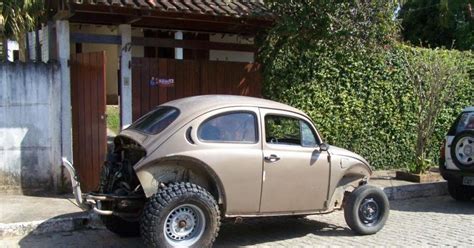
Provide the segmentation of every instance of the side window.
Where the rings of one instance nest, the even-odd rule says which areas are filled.
[[[276,144],[291,145],[295,145],[307,147],[314,147],[316,144],[316,139],[312,130],[310,126],[306,122],[299,119],[285,116],[267,115],[265,118],[265,137],[267,143]]]
[[[306,122],[301,120],[300,122],[302,141],[302,146],[309,147],[315,147],[317,144],[316,139],[311,127]]]
[[[203,141],[213,142],[246,143],[256,143],[257,141],[256,117],[253,113],[245,112],[234,112],[217,115],[203,122],[198,129],[198,138]]]

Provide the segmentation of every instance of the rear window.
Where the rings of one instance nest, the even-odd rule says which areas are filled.
[[[448,133],[448,135],[455,135],[463,131],[468,130],[474,130],[474,112],[463,112],[456,120],[453,125],[450,129]]]
[[[173,122],[179,115],[179,110],[175,108],[171,107],[158,107],[145,115],[138,120],[129,127],[148,134],[157,134],[161,132]]]

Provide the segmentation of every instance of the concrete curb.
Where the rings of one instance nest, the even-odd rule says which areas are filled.
[[[443,181],[444,182],[423,183],[406,185],[394,186],[382,187],[387,196],[389,200],[402,200],[414,198],[430,197],[447,195],[448,193],[447,186],[447,182]]]
[[[81,212],[62,217],[59,217],[41,221],[37,221],[13,223],[0,223],[0,239],[8,237],[44,234],[59,232],[69,232],[87,229],[102,229],[104,228],[98,216],[92,212]],[[415,198],[439,196],[446,195],[447,193],[447,182],[436,182],[434,183],[427,183],[382,187],[382,188],[390,200],[401,200]]]
[[[0,223],[0,239],[8,237],[32,235],[36,235],[43,234],[61,232],[69,232],[78,230],[103,228],[98,216],[90,212],[84,212],[72,214],[68,216],[36,221],[25,222],[9,223]]]

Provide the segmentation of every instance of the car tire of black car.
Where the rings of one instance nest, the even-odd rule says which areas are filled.
[[[139,222],[137,221],[129,221],[125,220],[120,217],[112,215],[101,215],[100,217],[103,223],[108,230],[116,234],[121,237],[135,237],[140,235],[140,229]]]
[[[347,195],[347,198],[344,203],[344,216],[347,224],[356,234],[366,235],[373,234],[382,229],[389,215],[389,202],[387,197],[381,189],[370,185],[364,185],[357,188],[351,193]]]
[[[458,183],[452,181],[448,181],[448,191],[452,198],[458,201],[469,201],[473,196],[473,189],[474,187],[465,186]]]
[[[151,247],[172,247],[176,246],[193,247],[211,247],[217,237],[220,226],[220,214],[218,206],[212,195],[200,186],[186,182],[180,182],[178,183],[173,183],[161,189],[149,199],[145,206],[140,225],[141,233],[143,239],[146,246]],[[200,223],[205,223],[202,227],[201,231],[195,233]],[[194,233],[201,235],[194,237]],[[185,236],[188,231],[189,237]]]
[[[451,152],[451,157],[453,162],[458,168],[463,169],[470,170],[474,170],[474,165],[469,165],[467,166],[459,161],[456,155],[456,151],[457,143],[462,139],[468,137],[470,137],[474,139],[474,130],[466,130],[461,132],[456,135],[451,143],[450,154]]]

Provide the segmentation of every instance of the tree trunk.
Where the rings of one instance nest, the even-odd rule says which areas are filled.
[[[19,60],[23,62],[26,62],[27,60],[27,53],[26,38],[26,34],[21,34],[18,41],[19,49]]]

